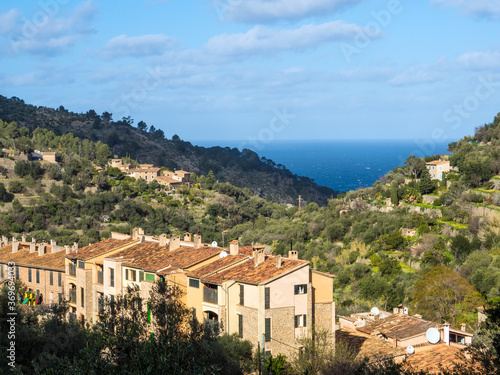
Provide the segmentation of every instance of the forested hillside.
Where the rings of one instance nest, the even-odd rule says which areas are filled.
[[[121,157],[128,156],[142,163],[154,163],[157,167],[164,166],[172,169],[182,169],[199,174],[207,175],[211,170],[219,182],[230,182],[234,185],[249,188],[252,193],[264,198],[283,203],[296,203],[299,194],[307,201],[316,202],[322,205],[326,204],[328,199],[336,195],[336,192],[329,188],[316,185],[310,178],[295,175],[282,165],[277,165],[271,160],[261,158],[253,151],[246,149],[242,150],[218,147],[207,148],[195,146],[188,142],[183,141],[176,135],[172,135],[171,139],[167,139],[163,130],[139,120],[137,127],[133,126],[134,120],[129,117],[113,121],[113,114],[105,112],[100,116],[92,109],[82,114],[70,112],[62,106],[57,109],[30,105],[18,98],[7,98],[0,95],[0,119],[7,122],[15,122],[33,132],[37,128],[49,130],[55,135],[71,134],[82,139],[87,139],[96,142],[100,141],[108,145],[112,154]],[[54,148],[60,146],[48,143]]]

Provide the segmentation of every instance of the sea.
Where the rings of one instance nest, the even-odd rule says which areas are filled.
[[[252,143],[241,141],[214,141],[207,140],[191,142],[195,145],[206,147],[212,146],[246,148],[252,149],[261,157],[273,160],[277,164],[282,164],[296,175],[310,177],[319,185],[326,186],[341,192],[372,186],[379,178],[395,168],[403,165],[408,156],[413,155],[420,157],[439,154],[447,154],[448,145],[452,140],[441,141],[437,142],[433,140],[385,140],[362,141],[346,140],[302,141],[274,141],[267,143]]]

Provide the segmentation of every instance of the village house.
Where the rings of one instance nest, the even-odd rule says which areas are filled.
[[[425,320],[419,315],[409,316],[407,307],[400,305],[391,313],[377,311],[364,314],[354,314],[349,317],[339,316],[339,328],[336,332],[337,342],[351,347],[358,359],[369,358],[369,360],[378,360],[382,357],[389,357],[398,362],[404,359],[417,369],[433,372],[439,370],[439,366],[449,367],[455,359],[455,354],[467,345],[471,345],[473,334],[466,331],[466,327],[463,323],[460,329],[453,328],[447,323],[441,324]]]
[[[451,169],[449,160],[436,160],[426,163],[427,167],[431,176],[431,179],[436,180],[442,180],[443,178],[443,173],[448,173]]]
[[[65,259],[66,253],[70,251],[69,246],[58,246],[54,240],[50,244],[42,243],[37,243],[34,238],[30,243],[23,237],[21,241],[17,241],[14,237],[11,242],[4,236],[1,241],[0,254],[0,279],[6,279],[8,266],[14,264],[15,272],[15,279],[21,281],[38,296],[43,295],[43,304],[61,303],[65,298],[65,287],[66,281],[65,266]]]
[[[74,251],[66,256],[67,284],[71,310],[71,318],[98,321],[104,298],[114,299],[118,295],[126,293],[128,287],[137,286],[143,300],[147,300],[150,290],[156,281],[162,280],[169,285],[178,287],[181,293],[180,298],[199,320],[212,320],[220,322],[224,332],[235,333],[257,345],[262,335],[266,337],[266,352],[275,353],[291,354],[300,350],[299,338],[310,336],[313,327],[331,332],[333,341],[335,314],[332,275],[310,270],[308,261],[298,260],[296,252],[290,252],[288,257],[274,256],[264,251],[264,246],[253,246],[239,247],[238,241],[231,242],[229,250],[213,245],[202,244],[200,235],[186,234],[169,238],[165,234],[158,237],[145,236],[142,230],[137,227],[131,236],[114,233],[112,238]]]

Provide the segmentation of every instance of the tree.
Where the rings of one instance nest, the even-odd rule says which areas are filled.
[[[108,122],[112,121],[112,114],[108,112],[104,111],[106,112],[103,112],[101,117],[103,121]]]
[[[22,160],[24,161],[19,161],[15,164],[14,171],[18,176],[23,178],[29,176],[36,180],[42,178],[44,171],[39,162],[31,162]]]
[[[464,262],[467,257],[471,251],[472,248],[468,238],[461,234],[459,234],[453,238],[451,244],[451,248],[455,256],[456,261],[460,263]]]
[[[432,181],[431,176],[428,170],[426,169],[425,168],[421,175],[422,176],[419,185],[419,189],[421,194],[428,194],[432,193],[435,189],[435,183]]]
[[[448,321],[453,324],[474,320],[473,314],[482,301],[480,294],[464,277],[460,276],[446,266],[438,265],[425,272],[420,280],[415,285],[415,291],[413,295],[413,304],[417,312],[422,315],[427,319],[439,322]]]
[[[147,124],[143,121],[142,120],[138,122],[137,127],[140,130],[145,131],[147,128]]]

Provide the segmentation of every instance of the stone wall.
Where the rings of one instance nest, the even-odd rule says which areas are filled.
[[[291,358],[298,353],[297,349],[298,345],[295,336],[294,315],[295,307],[287,307],[283,308],[279,308],[266,310],[266,318],[271,318],[271,341],[266,343],[266,351],[271,351],[274,356],[280,353],[285,355],[290,358]]]
[[[239,312],[243,317],[243,339],[251,341],[254,346],[257,346],[257,342],[259,342],[258,333],[258,310],[241,306],[239,306]]]

